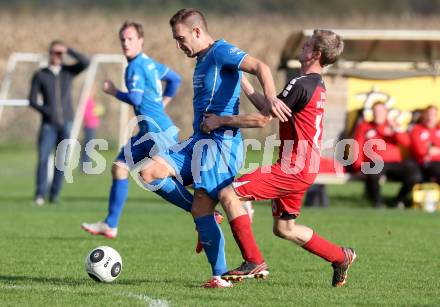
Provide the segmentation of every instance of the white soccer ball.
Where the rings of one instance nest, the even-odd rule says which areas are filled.
[[[86,271],[90,277],[96,281],[103,282],[111,282],[117,278],[120,274],[122,270],[122,261],[121,257],[118,252],[114,249],[110,247],[106,246],[100,246],[95,248],[90,252],[87,255],[85,259],[85,265]]]

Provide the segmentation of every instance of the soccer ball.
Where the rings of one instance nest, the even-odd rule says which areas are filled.
[[[122,269],[122,261],[121,257],[118,252],[114,249],[110,247],[106,246],[99,246],[88,253],[85,259],[85,267],[86,271],[90,277],[96,281],[101,282],[111,282],[117,278],[120,274]]]

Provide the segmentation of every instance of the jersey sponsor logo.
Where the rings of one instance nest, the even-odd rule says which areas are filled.
[[[368,139],[374,138],[377,135],[376,130],[372,129],[371,129],[367,131],[365,137]]]
[[[294,84],[296,83],[297,79],[295,78],[296,79],[292,79],[287,85],[283,91],[282,95],[285,99],[287,97],[291,90]]]
[[[133,76],[130,81],[132,87],[136,87],[136,84],[139,79],[140,81],[140,76],[138,75],[133,75]]]
[[[237,188],[246,184],[250,182],[251,181],[244,181],[242,182],[238,181],[234,181],[232,184],[234,188]]]
[[[200,241],[200,243],[204,246],[211,246],[212,244],[212,240],[210,240],[206,242]]]
[[[428,140],[429,138],[429,132],[427,131],[423,131],[420,135],[421,140],[424,141]]]
[[[193,80],[193,87],[196,88],[203,88],[203,83],[206,75],[205,74],[201,74],[199,75],[194,75]]]
[[[323,109],[326,101],[326,96],[325,92],[321,92],[321,95],[320,100],[317,101],[317,103],[316,107],[319,109]]]
[[[236,47],[233,47],[229,49],[228,53],[230,54],[234,54],[238,55],[244,53],[244,52],[240,50],[240,49]]]

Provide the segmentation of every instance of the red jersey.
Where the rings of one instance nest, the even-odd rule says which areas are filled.
[[[414,157],[419,164],[422,164],[426,162],[436,161],[440,161],[440,155],[429,155],[429,149],[431,146],[440,147],[440,124],[433,128],[429,128],[422,124],[416,124],[412,129],[411,134],[410,132],[412,147],[412,152]]]
[[[386,123],[377,126],[374,122],[367,122],[363,121],[357,126],[354,133],[354,139],[358,144],[358,152],[354,151],[354,156],[357,157],[354,163],[355,170],[360,170],[362,162],[370,162],[371,160],[369,156],[364,151],[364,144],[370,140],[383,140],[386,146],[383,151],[373,147],[374,152],[381,157],[384,162],[401,162],[403,159],[399,144],[405,147],[409,147],[410,143],[409,135],[406,132],[402,133],[396,132]]]
[[[312,184],[319,170],[320,150],[322,139],[324,108],[326,101],[326,90],[321,75],[316,73],[312,73],[291,80],[284,88],[282,92],[277,96],[292,110],[292,115],[287,122],[280,122],[279,129],[281,144],[279,155],[279,161],[283,165],[283,170],[296,175],[306,183]]]
[[[292,109],[292,115],[287,122],[280,123],[280,134],[281,144],[279,160],[268,168],[264,166],[257,169],[253,172],[242,176],[233,183],[234,189],[239,196],[254,200],[272,199],[273,216],[279,217],[286,213],[297,216],[300,214],[303,196],[315,179],[319,170],[320,145],[322,138],[322,120],[326,97],[324,84],[320,75],[313,73],[291,80],[277,97],[282,100]]]

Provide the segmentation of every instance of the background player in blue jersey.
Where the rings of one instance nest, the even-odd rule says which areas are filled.
[[[125,22],[119,32],[119,36],[124,55],[127,57],[128,63],[125,74],[125,81],[128,92],[123,92],[117,89],[111,81],[104,81],[104,91],[124,102],[132,105],[137,116],[139,128],[139,133],[130,139],[129,143],[122,148],[112,167],[112,174],[113,180],[110,192],[107,218],[103,221],[91,224],[84,223],[80,226],[89,233],[103,235],[109,238],[115,238],[117,234],[117,227],[128,192],[128,182],[129,170],[146,158],[155,153],[176,143],[178,130],[164,111],[164,107],[174,96],[180,84],[181,77],[166,66],[155,61],[143,53],[143,30],[141,24],[133,22]],[[178,181],[172,178],[168,178],[163,181],[152,182],[158,188],[155,192],[168,201],[189,212],[191,210],[192,196]],[[162,93],[161,81],[166,81],[166,87]]]
[[[171,18],[170,23],[177,46],[189,57],[197,59],[193,77],[194,97],[193,101],[194,115],[193,129],[194,133],[191,138],[170,148],[169,152],[156,156],[145,165],[140,174],[144,182],[148,183],[161,178],[173,177],[178,178],[185,184],[193,183],[195,190],[192,213],[204,249],[212,268],[212,278],[203,285],[208,288],[217,288],[232,287],[231,283],[219,277],[227,271],[224,250],[224,239],[221,229],[215,221],[214,212],[220,190],[231,183],[242,164],[242,144],[240,129],[231,127],[225,127],[208,134],[200,130],[205,114],[210,113],[218,115],[234,115],[239,113],[240,82],[242,70],[257,76],[262,86],[267,102],[271,107],[273,114],[277,116],[283,113],[282,110],[287,108],[276,96],[275,87],[269,67],[263,63],[223,40],[214,41],[208,31],[206,21],[202,13],[194,9],[182,9]]]

